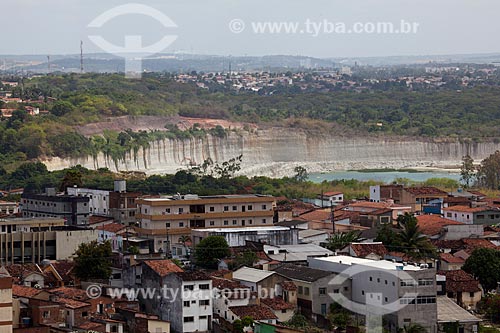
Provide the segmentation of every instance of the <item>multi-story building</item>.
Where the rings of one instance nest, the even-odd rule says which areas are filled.
[[[142,262],[142,270],[141,287],[156,291],[155,297],[140,300],[145,304],[146,312],[155,314],[162,320],[166,320],[170,322],[171,330],[177,333],[190,332],[206,332],[211,330],[213,310],[212,297],[212,280],[204,273],[200,271],[185,272],[169,260],[150,260]]]
[[[23,194],[21,201],[21,209],[23,217],[29,217],[33,218],[42,217],[54,217],[66,219],[66,224],[76,226],[88,225],[88,219],[90,214],[89,209],[89,198],[69,195],[56,195],[55,189],[47,189],[45,194]]]
[[[56,260],[63,260],[72,258],[76,250],[81,243],[90,242],[97,239],[98,235],[98,231],[96,230],[65,226],[63,219],[47,218],[19,218],[17,219],[4,219],[0,220],[0,262],[5,264],[12,263],[22,263],[27,262],[40,263],[43,259]]]
[[[133,192],[127,192],[126,187],[126,180],[116,180],[114,183],[114,191],[109,193],[109,215],[114,218],[114,220],[120,223],[128,225],[137,223],[137,216],[138,207],[137,200],[141,193]]]
[[[437,332],[436,277],[436,269],[429,269],[427,265],[411,265],[383,260],[379,261],[345,256],[332,256],[320,258],[309,258],[309,267],[334,272],[351,280],[352,285],[350,301],[358,304],[367,305],[379,304],[381,309],[387,310],[384,316],[388,332],[396,332],[400,329],[412,323],[418,323],[424,326],[428,332],[433,333]],[[348,272],[353,268],[352,275]]]
[[[466,224],[489,225],[500,223],[500,209],[496,207],[483,206],[475,207],[457,205],[451,207],[443,208],[443,215],[448,219]]]
[[[154,245],[155,251],[162,250],[167,251],[167,244],[177,243],[180,235],[190,235],[191,229],[210,228],[220,228],[266,226],[272,226],[273,222],[275,201],[274,197],[261,195],[220,195],[214,196],[179,195],[155,198],[143,198],[138,200],[139,210],[138,218],[140,222],[139,234],[154,239]]]
[[[92,215],[108,216],[110,212],[109,211],[109,201],[110,191],[95,189],[84,188],[72,187],[68,187],[66,191],[68,195],[75,196],[85,197],[89,198],[89,213]]]
[[[19,203],[15,202],[11,202],[5,201],[0,200],[0,215],[10,215],[17,214],[19,211]]]
[[[411,207],[412,212],[419,212],[424,210],[427,206],[431,206],[434,201],[441,201],[448,197],[448,193],[433,187],[405,187],[402,185],[377,185],[375,186],[370,186],[370,201],[377,202],[392,200],[395,204],[406,205]]]
[[[12,278],[6,270],[2,267],[0,267],[0,325],[0,333],[8,333],[13,332],[13,310],[12,287]]]

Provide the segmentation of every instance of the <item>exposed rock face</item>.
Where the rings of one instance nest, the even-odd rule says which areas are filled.
[[[282,128],[276,128],[252,133],[244,132],[240,134],[232,133],[226,138],[208,137],[201,139],[179,140],[168,140],[151,143],[150,148],[145,151],[140,150],[135,159],[131,151],[124,161],[115,162],[101,154],[95,159],[91,157],[71,159],[54,158],[45,162],[49,170],[61,169],[78,164],[90,168],[108,167],[113,170],[145,171],[149,174],[158,173],[172,173],[185,168],[190,164],[198,164],[209,158],[218,163],[243,154],[242,173],[248,175],[284,176],[294,174],[293,169],[299,165],[306,167],[309,172],[320,172],[324,171],[375,168],[395,168],[440,167],[459,165],[462,157],[468,153],[478,162],[500,148],[500,144],[491,142],[479,143],[462,143],[457,140],[433,141],[405,138],[383,138],[371,137],[348,138],[331,135],[314,136],[298,130]]]

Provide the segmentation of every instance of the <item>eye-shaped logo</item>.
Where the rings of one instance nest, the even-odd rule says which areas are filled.
[[[142,46],[142,36],[132,35],[128,35],[124,36],[124,46],[118,46],[110,43],[101,36],[89,35],[88,37],[93,43],[106,52],[117,56],[125,58],[125,72],[127,77],[140,77],[142,70],[142,60],[146,57],[156,54],[164,50],[168,47],[177,39],[178,35],[166,35],[159,41],[154,44],[147,46]],[[88,26],[90,28],[102,28],[106,23],[115,18],[126,15],[137,14],[148,16],[158,21],[166,28],[176,28],[177,26],[168,16],[156,9],[142,4],[135,4],[131,3],[115,7],[103,13],[93,20]]]

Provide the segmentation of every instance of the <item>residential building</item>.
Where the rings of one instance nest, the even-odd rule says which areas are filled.
[[[326,242],[329,237],[329,233],[325,231],[321,230],[308,229],[306,230],[299,230],[299,243],[303,243],[319,245]]]
[[[107,241],[109,241],[111,245],[113,251],[123,251],[123,239],[126,238],[127,229],[128,227],[122,224],[118,223],[110,223],[97,227],[96,229],[98,232],[98,241],[101,243]]]
[[[438,284],[438,294],[445,295],[453,300],[462,307],[468,310],[476,310],[477,305],[482,297],[482,289],[478,280],[476,279],[470,274],[462,270],[449,270],[445,271],[439,271],[437,274],[443,277]]]
[[[375,222],[365,226],[372,227],[376,227],[380,225],[393,223],[400,215],[404,215],[404,213],[411,212],[411,205],[405,205],[397,204],[390,200],[388,201],[375,202],[369,201],[357,201],[349,204],[345,209],[345,210],[354,212],[358,212],[361,220],[361,216],[366,216],[364,219]]]
[[[5,215],[13,215],[19,213],[19,203],[15,202],[11,202],[5,201],[0,200],[0,216]]]
[[[448,196],[448,193],[440,190],[434,187],[429,187],[425,186],[419,187],[406,187],[402,185],[377,185],[373,186],[370,186],[370,201],[377,202],[393,200],[395,204],[406,206],[410,206],[412,212],[422,212],[426,206],[433,205],[430,203],[436,200],[441,201]]]
[[[330,307],[334,302],[332,295],[338,293],[343,294],[346,298],[350,298],[351,292],[351,284],[348,278],[341,286],[331,283],[337,274],[329,271],[320,270],[304,266],[289,264],[278,266],[274,271],[292,281],[295,285],[297,289],[297,303],[299,311],[311,318],[316,322],[321,323],[325,323]]]
[[[387,329],[392,333],[410,323],[418,323],[422,325],[431,333],[437,332],[436,283],[436,269],[430,269],[425,265],[407,265],[384,260],[373,260],[344,256],[331,256],[320,258],[309,258],[309,267],[339,274],[352,281],[351,300],[357,303],[364,304],[372,302],[371,298],[375,295],[382,306],[387,306],[394,303],[401,305],[399,310],[385,316]],[[418,291],[418,296],[408,299],[407,293]],[[345,277],[350,268],[357,272]]]
[[[465,261],[462,257],[455,256],[450,253],[440,253],[440,259],[438,263],[438,268],[443,271],[449,271],[460,270],[465,263]]]
[[[66,193],[71,196],[85,197],[89,198],[89,214],[94,215],[106,216],[110,215],[109,206],[109,199],[110,191],[95,189],[71,187],[66,188]]]
[[[270,308],[265,306],[257,305],[248,305],[244,306],[234,306],[229,308],[229,317],[228,321],[232,323],[236,320],[240,320],[245,317],[251,317],[254,321],[268,323],[272,324],[276,324],[278,318]],[[250,328],[246,328],[247,330]]]
[[[287,280],[287,279],[282,276],[274,271],[266,271],[253,268],[246,267],[242,267],[234,272],[233,273],[233,280],[238,281],[242,284],[248,287],[253,291],[258,292],[258,297],[271,297],[271,295],[276,295],[276,285]]]
[[[389,252],[382,242],[373,242],[361,243],[355,242],[347,246],[342,252],[347,252],[351,256],[361,258],[376,260],[382,260]]]
[[[214,320],[220,324],[222,320],[230,321],[229,312],[229,307],[242,306],[257,304],[257,297],[250,297],[254,294],[249,287],[238,281],[222,277],[217,277],[211,276],[214,294],[213,301],[213,306]]]
[[[312,199],[304,199],[304,202],[312,204],[318,207],[329,207],[337,205],[343,202],[344,200],[344,194],[341,192],[335,191],[331,191],[329,192],[325,192],[316,196],[316,198]]]
[[[466,224],[491,225],[500,223],[500,209],[496,207],[482,206],[477,207],[465,206],[451,206],[453,207],[443,208],[443,215],[447,218],[459,222]]]
[[[191,235],[191,229],[210,228],[223,228],[273,226],[275,200],[274,197],[261,195],[229,195],[201,196],[189,194],[154,198],[142,198],[138,200],[139,212],[137,217],[140,222],[140,235],[154,239],[155,252],[162,248],[165,252],[167,245],[177,243],[180,235]]]
[[[127,331],[130,332],[140,332],[163,333],[170,333],[170,322],[158,319],[160,318],[155,315],[151,315],[139,312],[135,310],[122,308],[116,308],[117,312],[124,317],[126,323]]]
[[[256,242],[261,242],[273,245],[290,245],[298,243],[298,239],[299,229],[271,225],[271,226],[240,227],[228,228],[215,228],[193,229],[191,231],[191,236],[193,244],[194,245],[198,244],[203,239],[209,236],[223,236],[231,247],[244,246],[247,241]]]
[[[442,239],[445,232],[444,229],[449,226],[456,225],[463,225],[463,223],[441,217],[440,215],[428,214],[430,215],[420,215],[416,216],[419,228],[420,228],[421,232],[427,236],[432,239]]]
[[[51,217],[61,218],[65,219],[67,225],[78,226],[83,226],[88,225],[88,219],[90,214],[89,209],[89,198],[67,195],[56,195],[55,190],[53,189],[47,189],[46,193],[41,195],[35,194],[29,194],[23,193],[21,201],[21,208],[22,216],[26,218]]]
[[[115,221],[127,225],[131,225],[136,223],[138,219],[137,215],[138,213],[138,205],[137,201],[141,194],[137,192],[127,192],[126,187],[126,180],[116,180],[114,183],[114,191],[109,193],[109,207],[110,213],[109,215],[113,217]]]

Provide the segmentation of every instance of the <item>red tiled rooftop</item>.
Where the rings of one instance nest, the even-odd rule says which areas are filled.
[[[116,233],[126,228],[127,227],[121,224],[117,223],[112,222],[114,223],[111,223],[99,226],[95,229],[112,233]]]
[[[405,191],[410,193],[414,195],[432,195],[443,196],[447,197],[447,192],[446,192],[434,187],[429,187],[423,186],[421,187],[410,187],[404,188]]]
[[[291,281],[284,281],[280,283],[280,284],[283,290],[289,291],[293,291],[297,290],[297,286]]]
[[[462,270],[453,270],[451,271],[439,271],[438,274],[446,276],[446,292],[477,292],[481,291],[478,279],[477,281],[474,277],[468,273]]]
[[[352,243],[350,246],[351,248],[358,257],[363,258],[364,258],[370,254],[373,253],[381,257],[382,257],[389,252],[388,251],[386,247],[381,243]]]
[[[99,223],[102,223],[108,221],[113,221],[113,218],[101,216],[100,216],[93,215],[89,216],[89,224],[91,225]]]
[[[330,192],[325,192],[324,191],[323,196],[334,196],[343,194],[342,192],[336,191],[328,191]]]
[[[463,225],[463,223],[444,218],[438,215],[421,215],[417,217],[418,225],[423,233],[429,236],[435,235],[439,234],[444,226],[451,225]]]
[[[54,301],[64,306],[72,309],[76,309],[89,306],[91,305],[88,303],[79,301],[71,298],[59,297]]]
[[[61,287],[57,288],[48,290],[51,294],[55,294],[61,298],[66,298],[81,301],[85,301],[89,299],[89,297],[86,292],[85,290],[76,288],[66,287]]]
[[[19,285],[14,284],[13,286],[12,284],[12,295],[15,296],[25,298],[31,298],[37,295],[42,291],[40,290],[35,288]]]
[[[459,257],[456,257],[454,256],[450,253],[441,253],[440,256],[441,260],[442,260],[448,263],[462,264],[466,261],[465,260]]]
[[[328,210],[322,209],[312,211],[303,214],[299,217],[305,220],[316,221],[321,221],[330,220],[331,218],[331,213],[329,209]]]
[[[178,266],[170,260],[166,259],[164,260],[148,260],[144,261],[144,263],[160,276],[163,277],[171,273],[178,272],[183,272],[183,269]]]
[[[277,296],[273,298],[265,298],[261,299],[261,304],[270,308],[274,310],[281,310],[292,309],[296,307],[292,304],[284,301],[282,297]]]
[[[253,320],[260,320],[277,319],[277,316],[267,307],[256,305],[248,305],[246,306],[234,306],[229,308],[234,314],[240,318],[247,316],[251,316]]]
[[[473,207],[461,205],[457,205],[455,206],[454,206],[443,208],[443,211],[456,212],[470,213],[474,213],[486,211],[491,210],[497,210],[497,208],[494,208],[487,206]]]

